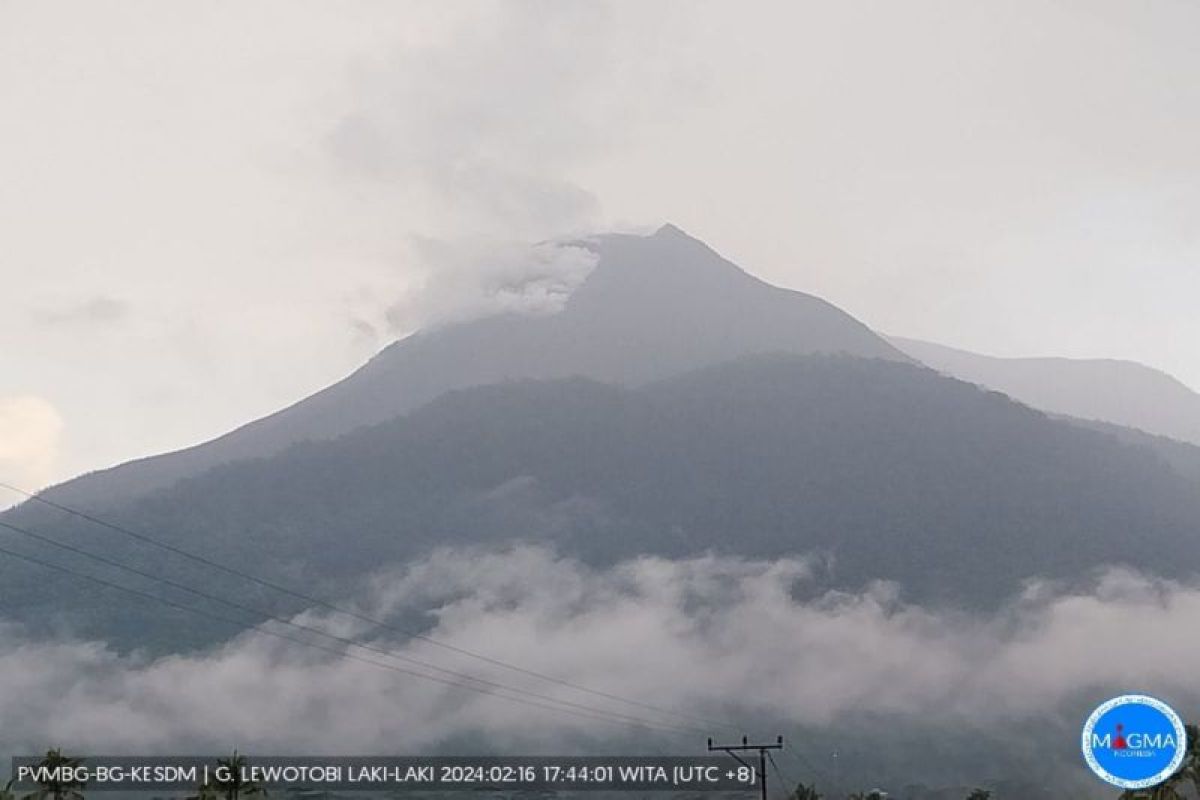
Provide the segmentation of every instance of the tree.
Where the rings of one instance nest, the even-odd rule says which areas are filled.
[[[46,777],[39,781],[39,789],[25,796],[22,800],[85,800],[81,790],[85,785],[81,782],[73,780],[62,781],[54,774],[56,771],[75,768],[81,765],[81,760],[64,756],[60,749],[50,749],[39,763],[38,768],[51,777]]]
[[[809,786],[799,783],[793,793],[792,800],[822,800],[823,796],[818,792],[815,786]]]
[[[1181,790],[1187,783],[1191,783],[1198,795],[1200,795],[1200,725],[1186,725],[1185,756],[1180,768],[1164,782],[1148,789],[1137,791],[1130,790],[1122,793],[1119,800],[1185,800]]]
[[[1174,778],[1155,786],[1142,790],[1127,790],[1121,794],[1119,800],[1185,800],[1184,796],[1176,788],[1177,782]]]
[[[184,800],[221,800],[221,795],[211,778],[198,786],[197,794],[188,797]]]
[[[1200,797],[1200,726],[1194,724],[1185,726],[1187,740],[1185,757],[1179,775],[1181,779],[1189,780],[1193,786],[1196,794]]]
[[[212,782],[216,790],[227,800],[240,800],[240,798],[267,794],[266,790],[250,781],[244,780],[243,769],[246,765],[246,758],[235,750],[229,758],[218,759],[218,768]],[[205,787],[201,786],[201,792],[205,792]]]

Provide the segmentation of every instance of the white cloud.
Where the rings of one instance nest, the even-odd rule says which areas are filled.
[[[54,473],[59,452],[63,422],[55,407],[42,398],[31,395],[0,396],[0,480],[28,489],[39,489],[50,480]],[[0,508],[20,499],[0,495]]]
[[[572,291],[582,283],[596,263],[596,253],[582,247],[550,243],[531,246],[488,239],[454,242],[423,240],[418,243],[421,256],[411,289],[385,310],[386,319],[394,334],[403,335],[413,330],[500,313],[545,314],[560,310]]]
[[[434,608],[433,638],[548,674],[699,716],[822,729],[867,715],[909,725],[1034,730],[1074,724],[1077,707],[1122,690],[1150,691],[1170,700],[1189,718],[1200,712],[1194,666],[1200,658],[1200,641],[1188,634],[1200,612],[1200,588],[1115,572],[1081,591],[1035,587],[996,615],[981,617],[904,605],[884,585],[861,594],[826,594],[805,600],[809,571],[802,560],[770,562],[711,557],[680,561],[646,558],[596,570],[530,546],[501,552],[443,551],[403,571],[377,578],[363,606],[372,615],[390,615],[420,607]],[[155,751],[239,747],[260,751],[375,752],[384,740],[393,751],[422,751],[480,735],[512,750],[543,747],[562,751],[615,739],[627,730],[436,685],[250,632],[211,651],[155,659],[117,655],[98,643],[37,641],[9,631],[0,645],[0,748],[36,751],[52,741],[82,752]],[[372,641],[402,654],[566,699],[639,716],[655,714],[574,692],[415,641],[372,632]],[[365,634],[356,624],[311,611],[298,619],[344,635]],[[671,742],[696,744],[691,733]]]

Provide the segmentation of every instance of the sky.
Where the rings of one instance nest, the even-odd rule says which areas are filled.
[[[951,2],[476,2],[75,2],[0,0],[0,479],[33,488],[113,463],[202,441],[285,405],[343,376],[395,338],[439,320],[487,312],[496,273],[511,271],[524,243],[596,231],[649,229],[671,221],[770,282],[823,296],[878,330],[996,354],[1130,358],[1158,367],[1200,388],[1200,54],[1200,6],[1193,3],[1092,0],[974,4]]]

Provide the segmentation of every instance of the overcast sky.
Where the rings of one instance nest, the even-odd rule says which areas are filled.
[[[879,330],[1005,355],[1113,356],[1141,360],[1200,387],[1200,5],[1190,2],[922,3],[579,2],[16,2],[0,0],[0,477],[33,486],[126,459],[196,442],[287,404],[345,374],[398,334],[480,301],[470,276],[494,248],[510,259],[511,243],[587,231],[676,223],[766,280],[824,296]]]

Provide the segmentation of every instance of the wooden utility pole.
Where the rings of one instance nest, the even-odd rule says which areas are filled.
[[[761,800],[767,800],[767,772],[766,768],[767,750],[783,750],[783,736],[779,735],[775,743],[771,744],[753,744],[749,742],[747,737],[743,736],[740,744],[730,745],[714,745],[713,740],[708,738],[708,751],[724,751],[744,766],[751,767],[737,753],[757,750],[759,755],[759,765],[757,769],[759,781]]]

